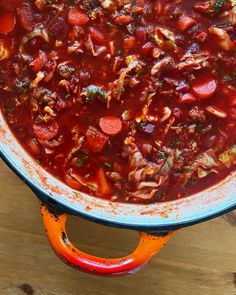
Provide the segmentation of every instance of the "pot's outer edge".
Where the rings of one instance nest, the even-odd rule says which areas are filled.
[[[15,138],[7,124],[1,112],[0,113],[0,156],[7,164],[35,193],[38,197],[48,203],[56,204],[63,210],[75,215],[81,216],[87,219],[111,226],[149,231],[167,230],[179,228],[201,222],[215,217],[230,211],[236,208],[236,171],[226,178],[220,183],[202,192],[196,194],[189,197],[169,202],[157,203],[147,205],[141,204],[116,203],[106,200],[90,196],[87,194],[73,190],[44,170],[24,149]]]
[[[230,212],[236,209],[236,204],[224,210],[217,212],[206,217],[188,221],[189,222],[180,222],[172,225],[158,226],[150,226],[146,225],[144,226],[133,224],[123,224],[119,222],[115,222],[113,221],[100,219],[82,212],[79,212],[73,208],[69,208],[67,204],[60,202],[60,198],[55,204],[55,200],[40,188],[36,186],[23,176],[23,174],[14,167],[7,157],[0,151],[0,157],[6,164],[22,181],[28,185],[28,186],[42,202],[46,203],[50,206],[58,208],[59,211],[65,212],[72,215],[81,217],[93,222],[104,225],[112,227],[121,228],[151,232],[164,232],[178,229],[194,225],[205,221],[210,220]]]

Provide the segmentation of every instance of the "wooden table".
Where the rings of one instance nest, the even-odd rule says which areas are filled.
[[[33,193],[29,190],[25,184],[21,181],[1,161],[0,166],[0,195],[1,199],[0,218],[0,295],[108,295],[112,294],[119,295],[211,295],[236,295],[236,212],[232,213],[209,222],[179,231],[165,248],[160,255],[156,256],[143,270],[132,276],[109,278],[91,276],[72,269],[60,262],[49,246],[43,228],[39,211],[39,204]],[[73,217],[68,224],[68,231],[73,241],[80,244],[80,248],[94,254],[99,254],[105,256],[119,256],[129,252],[137,241],[137,234],[133,231],[112,229]]]

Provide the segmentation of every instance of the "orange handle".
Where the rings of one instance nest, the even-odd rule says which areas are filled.
[[[140,240],[138,245],[134,252],[121,258],[111,259],[101,258],[87,254],[79,250],[72,244],[68,238],[65,227],[67,218],[67,214],[63,214],[58,216],[50,212],[45,205],[42,205],[41,212],[49,241],[53,249],[61,260],[71,266],[86,272],[99,275],[120,275],[134,273],[140,269],[151,259],[153,255],[160,251],[172,235],[173,232],[158,235],[140,232]]]

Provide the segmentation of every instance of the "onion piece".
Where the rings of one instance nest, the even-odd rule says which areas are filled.
[[[226,113],[223,111],[214,106],[208,106],[206,109],[207,113],[208,111],[209,113],[221,118],[225,118],[227,117],[227,113]]]
[[[75,173],[74,173],[72,169],[71,168],[68,172],[69,175],[77,181],[83,186],[87,187],[93,191],[95,191],[95,193],[98,189],[98,185],[97,183],[93,181],[89,181],[87,180],[83,177]]]
[[[138,186],[137,185],[138,190],[149,187],[150,188],[155,188],[159,187],[159,184],[156,182],[146,181],[141,182]]]
[[[48,33],[45,29],[40,26],[39,27],[35,27],[33,31],[29,33],[28,33],[22,38],[21,43],[19,48],[19,52],[21,52],[23,56],[26,60],[30,58],[29,57],[26,53],[25,55],[25,44],[30,40],[36,37],[42,37],[43,40],[48,43],[49,41],[49,37]]]
[[[223,29],[215,27],[213,27],[209,29],[210,33],[216,37],[216,42],[219,48],[226,51],[230,51],[234,49],[235,49],[235,45],[233,41],[231,39],[228,33]]]
[[[4,46],[2,42],[0,42],[0,61],[1,61],[8,58],[10,54],[9,53],[9,52]]]
[[[160,120],[160,122],[163,122],[169,119],[172,113],[171,109],[169,107],[165,107],[164,109],[163,116]]]
[[[39,82],[43,80],[45,76],[45,73],[41,71],[40,70],[37,74],[35,79],[31,82],[30,89],[36,88],[38,86]]]
[[[128,191],[126,192],[127,196],[128,197],[140,199],[145,200],[150,200],[154,197],[155,193],[159,190],[155,188],[151,190],[145,188],[134,192],[128,192]]]

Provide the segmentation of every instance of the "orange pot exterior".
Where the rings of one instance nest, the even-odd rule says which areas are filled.
[[[135,272],[142,268],[152,257],[155,254],[159,252],[172,236],[173,232],[158,235],[140,232],[140,240],[135,250],[129,255],[120,258],[110,259],[102,258],[87,254],[77,249],[69,240],[66,231],[67,214],[64,214],[57,216],[49,212],[46,206],[42,205],[41,211],[48,238],[51,245],[56,254],[67,264],[73,267],[88,273],[99,275],[113,276],[118,275],[130,274]]]

